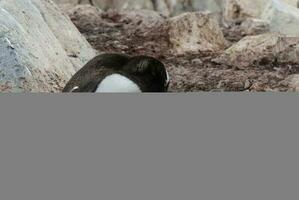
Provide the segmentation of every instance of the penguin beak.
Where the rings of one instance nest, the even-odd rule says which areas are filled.
[[[165,88],[165,91],[163,92],[168,92],[169,84],[170,83],[168,83]]]
[[[166,69],[166,77],[167,75],[166,79],[167,77],[165,87],[165,92],[167,92],[169,87],[170,81],[170,79],[168,71]]]
[[[70,89],[70,93],[72,93],[79,89],[79,87],[77,86],[75,87],[71,90]]]

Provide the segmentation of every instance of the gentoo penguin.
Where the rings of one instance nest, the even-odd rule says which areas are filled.
[[[167,92],[169,81],[169,76],[163,63],[152,57],[146,56],[139,56],[131,57],[124,54],[108,53],[97,56],[90,61],[74,75],[66,85],[62,92],[79,92],[86,93],[84,92],[103,93],[129,93],[152,92]]]

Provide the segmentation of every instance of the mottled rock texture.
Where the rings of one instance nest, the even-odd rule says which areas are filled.
[[[57,6],[52,1],[46,0],[12,0],[8,1],[0,1],[0,92],[59,92],[69,78],[91,58],[95,55],[95,52],[69,19],[68,17],[62,14]]]

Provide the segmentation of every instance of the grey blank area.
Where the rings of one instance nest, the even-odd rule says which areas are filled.
[[[241,95],[231,94],[205,94],[189,95],[182,94],[178,95],[53,95],[0,95],[1,112],[0,119],[0,199],[7,200],[138,200],[253,200],[277,199],[294,200],[299,198],[298,146],[298,95],[263,94],[259,95],[245,94]]]

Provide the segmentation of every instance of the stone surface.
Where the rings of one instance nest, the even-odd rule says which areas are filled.
[[[240,70],[236,67],[231,67],[224,64],[212,62],[222,54],[223,50],[216,52],[204,52],[198,51],[191,53],[187,51],[179,55],[170,52],[173,47],[170,42],[168,22],[171,18],[165,18],[158,15],[152,11],[143,14],[139,14],[134,11],[101,11],[96,9],[92,9],[88,6],[85,14],[82,6],[80,12],[74,11],[77,14],[71,15],[73,21],[88,40],[98,51],[126,53],[130,55],[147,55],[152,56],[162,61],[168,69],[171,80],[170,87],[170,91],[175,92],[219,91],[288,91],[289,85],[282,82],[290,75],[299,73],[299,64],[285,63],[280,59],[281,63],[275,63],[267,65],[267,60],[263,59],[252,67]],[[247,18],[241,23],[236,21],[231,25],[243,27],[242,31],[235,29],[230,36],[235,40],[230,39],[227,34],[226,27],[220,25],[231,45],[236,43],[244,37],[244,33],[248,33],[244,27],[252,27],[252,34],[260,34],[260,28],[264,21],[260,19],[255,19]],[[291,47],[282,52],[291,52],[296,55]],[[152,23],[150,19],[151,15],[157,16],[153,18],[156,23]],[[129,16],[136,16],[138,14],[138,20],[132,19]],[[278,55],[283,55],[281,51]]]
[[[225,0],[207,0],[203,1],[193,0],[89,0],[81,0],[83,1],[77,0],[54,0],[60,4],[69,4],[74,5],[78,4],[91,3],[96,6],[104,10],[113,9],[119,10],[146,9],[153,9],[162,13],[167,16],[174,15],[178,15],[184,12],[189,11],[208,11],[218,13],[222,12],[223,5]]]
[[[124,10],[143,9],[153,9],[153,5],[151,1],[152,0],[92,0],[93,4],[98,7],[99,7],[104,10],[111,9]]]
[[[242,35],[247,35],[245,36],[252,35],[256,35],[264,33],[270,32],[270,24],[267,20],[263,20],[255,18],[247,18],[247,19],[243,21],[240,27],[242,32]]]
[[[157,12],[150,10],[137,10],[133,11],[124,11],[119,13],[122,21],[124,22],[126,30],[127,29],[131,29],[131,30],[135,29],[139,29],[141,32],[144,28],[144,30],[148,30],[148,28],[157,26],[165,22],[165,18],[164,18]],[[125,22],[131,22],[126,24]]]
[[[224,8],[224,16],[226,20],[243,20],[246,18],[259,18],[263,12],[263,11],[270,0],[226,0],[226,2]]]
[[[0,92],[59,92],[69,78],[90,59],[95,55],[95,52],[67,17],[61,14],[59,9],[52,1],[46,0],[13,0],[9,1],[0,1]]]
[[[246,0],[227,0],[224,9],[224,18],[229,21],[243,21],[249,18],[255,18],[270,22],[269,23],[271,32],[275,32],[285,34],[289,36],[299,36],[299,10],[297,7],[298,0],[250,0],[252,1]]]
[[[250,36],[246,37],[228,49],[220,56],[214,60],[216,62],[220,64],[224,64],[229,66],[233,66],[242,69],[252,66],[265,65],[269,64],[286,63],[299,64],[299,38],[293,38],[273,33],[269,33],[256,36]]]
[[[297,7],[299,2],[298,0],[281,0],[284,2],[292,6]]]
[[[276,32],[280,33],[285,34],[292,37],[299,37],[299,9],[294,6],[292,6],[280,0],[272,0],[267,6],[261,16],[261,18],[270,22],[270,28],[272,32]]]
[[[288,77],[285,81],[282,81],[289,87],[289,91],[292,92],[299,92],[299,74],[294,74],[296,75],[292,75]]]
[[[225,18],[229,20],[243,19],[249,17],[259,18],[262,14],[263,15],[267,6],[272,5],[276,6],[277,5],[281,6],[281,9],[286,9],[285,6],[286,5],[293,7],[297,7],[298,3],[298,0],[227,0],[223,1],[225,13]]]
[[[213,51],[211,52],[222,50],[226,47],[226,42],[222,32],[217,22],[208,15],[197,12],[187,13],[171,18],[168,22],[169,30],[169,40],[172,46],[172,51],[176,54]]]
[[[72,19],[75,18],[80,17],[81,20],[88,24],[89,23],[94,22],[101,16],[102,12],[103,11],[98,8],[87,4],[83,5],[77,5],[73,7],[69,8],[62,6],[63,11]]]

